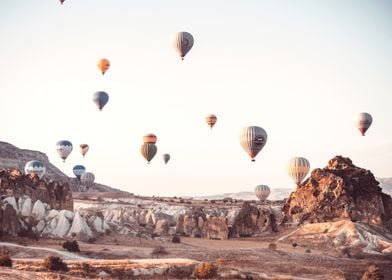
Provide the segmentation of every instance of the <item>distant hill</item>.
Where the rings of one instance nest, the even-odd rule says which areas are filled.
[[[74,192],[79,192],[86,191],[86,188],[75,178],[69,177],[58,168],[54,165],[49,162],[47,155],[41,152],[32,150],[21,149],[9,143],[0,141],[0,168],[5,168],[12,169],[16,168],[24,172],[24,167],[26,163],[31,160],[40,160],[45,164],[46,168],[46,173],[44,177],[47,180],[56,180],[66,182],[70,185],[71,190]],[[88,191],[105,192],[119,192],[126,193],[126,192],[101,184],[96,183],[90,187]]]
[[[244,192],[231,193],[215,194],[217,195],[201,196],[195,198],[202,199],[207,199],[211,200],[218,199],[222,199],[228,197],[230,197],[234,199],[249,200],[257,200],[257,197],[255,196],[253,191],[242,191]],[[271,193],[269,197],[267,198],[270,200],[283,200],[283,199],[288,197],[291,192],[295,190],[294,189],[284,188],[278,188],[276,189],[271,189]]]
[[[392,196],[392,177],[390,178],[375,178],[380,182],[380,186],[383,190],[383,192],[388,194]]]

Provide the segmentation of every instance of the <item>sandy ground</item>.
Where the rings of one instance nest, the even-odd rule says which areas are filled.
[[[291,243],[283,241],[277,242],[279,238],[292,232],[288,230],[277,235],[258,238],[252,238],[229,240],[213,240],[182,237],[179,244],[170,243],[169,237],[158,240],[149,240],[121,235],[102,236],[93,244],[79,242],[81,253],[74,254],[66,252],[61,245],[63,241],[54,239],[34,241],[29,240],[17,241],[23,244],[16,246],[3,243],[0,246],[7,249],[16,263],[22,263],[28,260],[39,262],[49,253],[56,254],[70,262],[81,262],[86,261],[93,262],[95,266],[106,259],[110,263],[121,263],[125,261],[146,263],[141,260],[155,258],[154,262],[149,260],[147,262],[158,267],[165,263],[175,260],[185,259],[191,262],[211,262],[217,264],[220,272],[225,273],[232,271],[238,271],[244,275],[250,274],[265,275],[258,279],[292,279],[293,275],[299,279],[359,279],[368,266],[373,263],[377,264],[387,279],[392,279],[392,259],[386,257],[366,255],[361,255],[349,258],[342,256],[340,252],[332,248],[322,247],[317,244],[306,243],[293,247]],[[2,269],[0,273],[0,279],[32,279],[28,272],[16,272],[12,274],[16,277],[20,273],[25,274],[26,278],[7,278],[8,269]],[[157,256],[152,254],[153,248],[159,245],[163,246],[168,253]],[[272,242],[277,244],[277,250],[268,249]],[[7,241],[15,244],[15,239]],[[35,273],[46,274],[42,270]]]

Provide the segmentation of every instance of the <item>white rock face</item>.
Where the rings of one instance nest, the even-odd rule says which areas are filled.
[[[41,233],[45,227],[46,225],[45,221],[44,220],[40,220],[36,226],[34,228],[33,226],[33,231],[37,233]]]
[[[7,202],[8,204],[12,205],[15,210],[18,213],[19,212],[18,209],[15,197],[11,196],[12,197],[8,197],[3,200],[3,202]]]
[[[73,234],[82,239],[84,238],[88,238],[93,237],[93,234],[91,230],[84,219],[81,216],[78,210],[75,214],[72,224],[71,228],[68,233],[67,236],[68,237],[72,237]]]
[[[93,220],[92,224],[95,231],[100,232],[104,232],[103,223],[102,219],[100,217],[97,217]]]
[[[27,197],[24,201],[21,209],[20,214],[25,217],[27,217],[31,216],[32,206],[32,201],[30,197]]]
[[[74,216],[74,212],[67,210],[62,210],[59,212],[64,214],[63,215],[69,220],[73,220]]]
[[[50,220],[56,217],[59,213],[60,212],[54,209],[52,210],[50,210],[47,214],[45,218],[45,220],[49,221]]]
[[[39,200],[37,200],[34,204],[34,205],[31,212],[31,216],[37,220],[41,220],[45,217],[46,211],[44,204]],[[25,201],[24,205],[26,203]]]
[[[67,218],[65,213],[62,211],[60,211],[60,212],[56,218],[57,220],[56,227],[51,231],[51,235],[59,237],[64,237],[69,231],[70,227],[70,223]]]

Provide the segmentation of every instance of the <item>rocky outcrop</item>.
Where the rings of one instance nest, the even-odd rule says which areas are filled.
[[[390,227],[392,223],[392,200],[390,196],[383,193],[378,183],[372,173],[368,170],[361,168],[355,166],[350,159],[341,156],[337,156],[331,159],[326,167],[322,169],[318,168],[313,170],[310,177],[303,183],[299,185],[295,191],[290,196],[283,208],[284,216],[284,222],[305,223],[309,222],[313,223],[333,221],[344,219],[349,219],[354,222],[361,222],[379,226]]]
[[[25,164],[29,161],[34,160],[38,160],[43,162],[46,168],[46,173],[44,177],[47,181],[55,180],[61,182],[61,184],[67,183],[72,192],[77,192],[89,191],[108,192],[124,192],[117,189],[111,187],[96,183],[88,189],[82,185],[80,181],[75,178],[70,178],[54,165],[49,162],[47,155],[42,152],[24,149],[20,149],[8,143],[0,141],[0,168],[9,169],[15,169],[24,170]]]
[[[73,200],[71,191],[68,184],[55,181],[49,182],[49,183],[44,180],[41,180],[36,176],[23,175],[18,169],[8,170],[2,169],[0,172],[0,194],[4,197],[14,197],[21,206],[21,198],[24,198],[22,207],[20,207],[21,215],[24,216],[30,216],[34,203],[39,200],[40,202],[48,204],[53,209],[61,210],[62,209],[73,210]],[[35,211],[39,211],[36,208]]]
[[[1,232],[4,233],[16,236],[17,234],[21,229],[21,225],[17,212],[11,204],[5,203],[0,209],[0,220]]]
[[[259,208],[253,205],[248,202],[244,202],[242,207],[235,219],[230,231],[229,236],[232,237],[245,237],[256,236],[261,234],[265,232],[277,231],[277,226],[275,222],[275,218],[272,209],[266,208]]]
[[[229,230],[226,218],[221,216],[210,216],[207,221],[207,226],[206,237],[210,239],[221,239],[219,240],[227,239],[229,235]]]

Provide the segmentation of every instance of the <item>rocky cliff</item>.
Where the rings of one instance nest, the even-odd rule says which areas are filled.
[[[372,225],[382,226],[392,231],[392,201],[391,196],[383,193],[373,174],[368,170],[355,166],[349,158],[337,156],[330,160],[325,168],[318,168],[313,170],[310,177],[297,187],[297,188],[290,196],[283,208],[284,216],[284,221],[303,223],[314,223],[334,221],[348,219],[354,222],[360,222]]]
[[[86,191],[86,187],[85,187],[75,178],[70,178],[54,165],[50,163],[48,157],[44,153],[37,151],[22,149],[20,149],[8,143],[0,141],[0,168],[17,169],[24,171],[24,167],[27,162],[33,160],[39,160],[45,164],[46,170],[46,175],[43,177],[49,180],[53,180],[60,181],[68,183],[70,189],[74,192],[81,192]],[[100,184],[96,183],[90,187],[88,191],[109,192],[122,192],[122,191]]]

